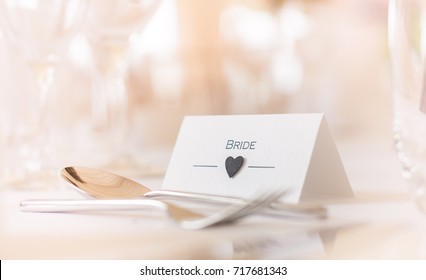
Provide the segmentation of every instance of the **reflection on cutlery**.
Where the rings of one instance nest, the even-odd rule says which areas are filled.
[[[156,197],[187,199],[204,202],[228,204],[245,204],[245,199],[233,197],[228,197],[212,195],[173,191],[169,190],[152,190],[141,184],[129,179],[113,173],[99,169],[84,167],[67,167],[61,170],[61,174],[71,185],[84,194],[88,194],[93,197],[101,199],[119,199],[145,197],[151,198]],[[262,209],[262,211],[270,214],[300,217],[326,218],[327,214],[326,208],[321,206],[302,205],[298,205],[279,202],[273,202],[268,205],[271,207]]]
[[[138,210],[145,207],[155,207],[165,210],[169,216],[183,228],[188,229],[200,229],[221,223],[230,222],[248,215],[252,213],[260,208],[264,207],[284,194],[283,190],[275,191],[262,193],[246,200],[245,203],[231,204],[212,214],[208,215],[197,213],[170,203],[149,199],[134,199],[124,200],[120,199],[104,200],[32,200],[22,201],[20,206],[23,211],[40,212],[63,212],[113,210]]]

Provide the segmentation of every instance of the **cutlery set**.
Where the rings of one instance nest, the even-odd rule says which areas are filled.
[[[21,211],[40,212],[68,212],[114,210],[138,210],[151,207],[162,209],[180,226],[185,229],[200,229],[221,223],[230,222],[251,214],[270,214],[283,217],[303,218],[326,218],[327,214],[326,210],[323,206],[295,205],[276,201],[288,192],[289,188],[277,188],[255,193],[248,199],[194,193],[180,192],[169,190],[152,190],[142,184],[116,174],[99,169],[84,167],[67,167],[61,170],[61,176],[73,187],[81,193],[93,199],[69,200],[31,200],[21,201]],[[219,209],[208,215],[202,214],[163,200],[162,198],[168,199],[197,201],[199,202],[224,205]]]

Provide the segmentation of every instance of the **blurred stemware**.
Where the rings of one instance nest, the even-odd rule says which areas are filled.
[[[426,72],[425,68],[426,48],[426,27],[425,23],[426,5],[426,0],[390,0],[389,7],[388,37],[392,69],[393,89],[393,107],[394,111],[393,120],[394,136],[399,159],[402,165],[403,176],[410,184],[415,200],[422,211],[426,213],[426,112],[425,108],[426,92]]]
[[[246,110],[260,113],[265,112],[271,112],[293,111],[297,109],[296,99],[301,99],[302,89],[305,77],[305,63],[301,47],[312,31],[312,21],[306,9],[316,1],[284,0],[254,1],[243,0],[241,1],[231,1],[232,5],[223,11],[220,20],[222,35],[227,51],[224,63],[224,71],[228,80],[231,98],[237,99],[234,106],[237,110]],[[238,101],[242,94],[247,101],[246,108],[240,109],[241,105]]]
[[[94,104],[92,117],[95,125],[97,121],[104,126],[107,122],[108,128],[112,133],[110,139],[106,139],[111,146],[110,150],[113,154],[113,161],[109,164],[111,168],[122,168],[130,169],[138,166],[133,159],[128,146],[125,142],[128,137],[129,120],[128,95],[126,87],[127,57],[129,47],[142,33],[146,25],[162,2],[161,0],[111,0],[107,1],[93,0],[89,8],[88,21],[85,32],[94,54],[95,65],[93,93],[97,100]]]
[[[55,151],[50,140],[48,106],[55,73],[61,55],[65,50],[68,43],[82,22],[85,12],[87,0],[0,0],[0,8],[2,28],[5,36],[16,51],[20,54],[32,73],[35,81],[36,96],[34,101],[35,105],[31,109],[35,111],[28,120],[28,127],[26,132],[21,135],[23,143],[20,151],[23,163],[23,169],[24,178],[20,178],[25,186],[38,188],[47,186],[46,181],[52,179],[57,170],[55,163]]]

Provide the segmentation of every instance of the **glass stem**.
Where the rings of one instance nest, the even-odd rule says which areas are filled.
[[[29,64],[30,67],[33,73],[36,84],[36,98],[37,104],[36,118],[34,128],[34,141],[32,144],[32,150],[28,164],[29,171],[40,171],[45,168],[49,160],[52,160],[53,152],[50,136],[50,128],[48,122],[48,102],[52,87],[55,71],[55,67],[53,63],[49,62],[35,62]]]
[[[39,129],[42,131],[46,129],[46,119],[48,99],[52,88],[55,71],[55,67],[49,63],[43,64],[36,64],[32,65],[32,70],[33,68],[35,78],[37,82],[38,96],[38,100],[41,116],[39,125]]]
[[[102,122],[102,118],[108,119],[108,126],[112,133],[112,140],[113,147],[118,156],[123,156],[125,147],[124,140],[127,136],[128,130],[128,98],[127,89],[125,84],[126,72],[126,65],[125,56],[126,48],[118,46],[114,47],[111,46],[103,48],[99,46],[96,59],[97,67],[97,72],[96,76],[98,88],[94,92],[92,103],[94,107],[92,111],[94,113],[93,118],[95,121]],[[106,110],[99,107],[106,104]],[[103,100],[102,103],[98,101]]]

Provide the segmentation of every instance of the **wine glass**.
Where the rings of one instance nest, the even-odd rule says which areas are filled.
[[[426,47],[426,27],[425,23],[426,9],[426,0],[421,0],[389,0],[388,36],[392,70],[394,111],[393,118],[394,135],[399,159],[402,165],[403,170],[402,174],[409,182],[417,204],[422,211],[426,213],[426,73],[425,69]]]
[[[46,181],[51,180],[56,173],[54,162],[55,152],[50,139],[48,108],[54,77],[61,54],[81,23],[85,13],[87,0],[0,0],[1,21],[4,34],[15,50],[21,54],[24,61],[31,71],[35,81],[36,95],[34,99],[36,104],[33,108],[35,113],[30,118],[27,131],[23,137],[24,144],[21,150],[25,176],[24,180],[26,186],[36,187],[47,186]]]
[[[134,167],[139,168],[131,156],[132,152],[125,142],[128,138],[129,126],[128,94],[126,89],[127,59],[129,46],[141,35],[146,25],[162,2],[161,0],[92,0],[89,8],[85,33],[93,50],[95,67],[94,76],[94,91],[97,101],[94,105],[99,107],[91,109],[94,113],[93,119],[103,123],[107,120],[108,128],[112,133],[108,140],[111,147],[113,161],[108,168],[121,168],[129,170]]]

